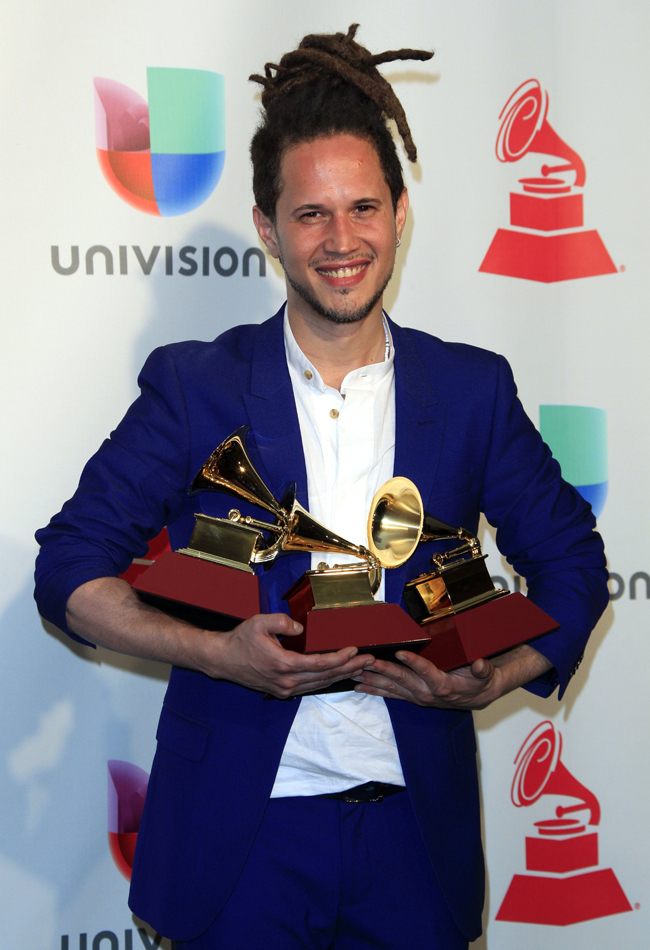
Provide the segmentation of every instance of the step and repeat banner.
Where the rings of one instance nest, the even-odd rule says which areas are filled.
[[[412,208],[386,304],[396,322],[501,352],[512,363],[523,403],[571,480],[595,508],[610,558],[611,602],[563,701],[539,699],[521,690],[477,715],[488,879],[484,935],[475,945],[488,950],[646,948],[650,929],[650,830],[646,817],[650,735],[650,566],[647,497],[650,445],[647,311],[650,303],[650,197],[646,167],[650,146],[647,114],[649,13],[637,0],[530,2],[334,0],[323,9],[297,2],[198,0],[188,7],[164,0],[24,2],[6,6],[2,104],[4,207],[2,258],[3,335],[1,643],[0,942],[13,950],[132,950],[168,945],[127,910],[128,878],[168,669],[159,665],[83,648],[39,619],[32,599],[33,535],[74,491],[82,467],[136,396],[136,373],[154,346],[184,339],[211,339],[233,325],[267,319],[283,301],[283,275],[263,253],[252,224],[248,145],[259,111],[259,88],[246,80],[309,32],[342,30],[359,20],[359,39],[372,50],[412,46],[436,48],[432,62],[383,67],[405,107],[419,152],[419,165],[405,168]],[[496,583],[515,591],[524,585],[500,556],[486,524],[481,534]],[[459,399],[473,380],[459,378]]]

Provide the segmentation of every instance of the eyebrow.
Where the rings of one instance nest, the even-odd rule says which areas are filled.
[[[306,203],[294,209],[293,214],[296,214],[305,211],[320,210],[326,206],[323,204],[314,203],[312,204]],[[356,199],[352,202],[352,206],[371,203],[375,203],[382,204],[381,199],[377,197],[363,197]]]

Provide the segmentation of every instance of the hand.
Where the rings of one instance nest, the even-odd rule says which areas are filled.
[[[256,615],[228,632],[218,632],[203,640],[203,656],[198,667],[209,676],[232,681],[249,688],[267,693],[283,699],[320,689],[344,679],[350,678],[375,662],[371,655],[358,655],[357,647],[348,647],[332,653],[304,655],[283,648],[277,636],[296,636],[302,632],[303,627],[285,614]]]
[[[446,673],[424,658],[408,651],[398,651],[395,656],[403,665],[377,660],[368,668],[353,677],[359,684],[354,690],[390,698],[403,699],[418,705],[458,709],[482,709],[507,692],[532,680],[552,668],[552,663],[532,647],[525,644],[517,647],[490,660],[478,659],[471,664]]]

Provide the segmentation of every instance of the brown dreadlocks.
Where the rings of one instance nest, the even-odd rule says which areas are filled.
[[[278,64],[266,63],[264,76],[252,75],[250,79],[262,85],[263,118],[251,142],[251,156],[253,164],[253,187],[257,204],[272,221],[275,217],[275,208],[281,187],[279,172],[282,153],[287,147],[322,136],[347,133],[368,139],[376,149],[391,194],[394,207],[404,187],[401,165],[386,120],[394,118],[410,162],[417,162],[417,152],[403,108],[389,83],[378,71],[377,65],[398,60],[429,60],[434,54],[429,51],[406,49],[373,54],[354,40],[359,24],[351,24],[347,34],[311,34],[304,37],[297,49],[284,55]]]

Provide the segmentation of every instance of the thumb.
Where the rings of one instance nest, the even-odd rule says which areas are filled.
[[[264,617],[266,631],[270,634],[282,636],[297,636],[303,632],[303,626],[284,613],[267,614]]]
[[[473,676],[482,679],[488,679],[492,673],[493,666],[487,659],[481,658],[474,661],[471,668]]]

